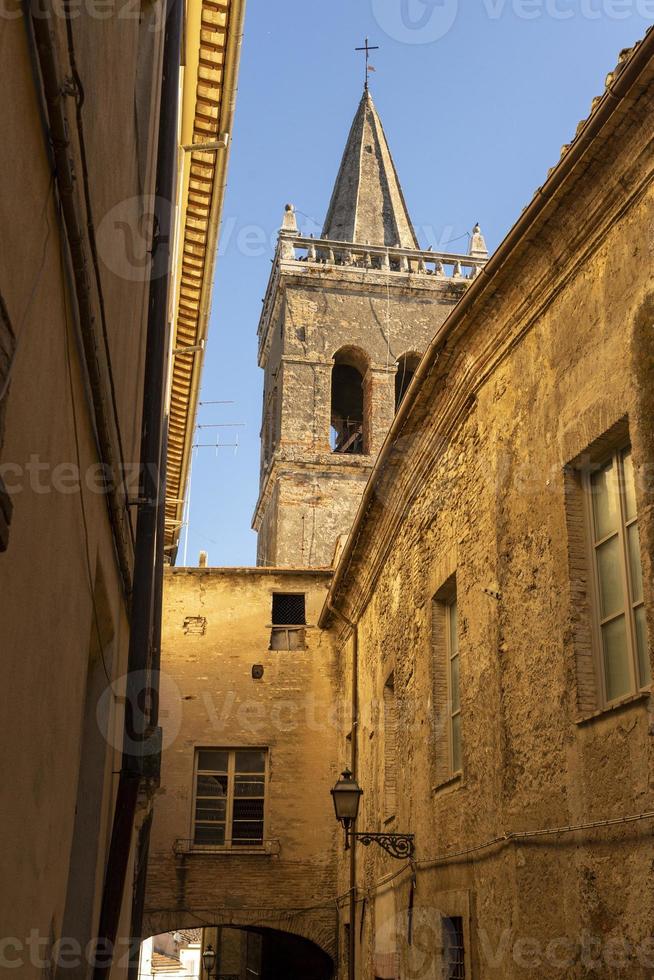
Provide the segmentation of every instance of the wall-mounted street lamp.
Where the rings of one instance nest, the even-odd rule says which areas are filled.
[[[215,951],[211,945],[208,945],[202,954],[202,964],[209,980],[217,975],[214,972],[216,967],[217,957]]]
[[[350,771],[346,769],[330,792],[332,796],[337,820],[343,825],[345,832],[345,850],[349,849],[352,840],[357,840],[365,846],[369,846],[373,842],[378,844],[391,856],[398,859],[404,859],[411,858],[414,853],[414,834],[406,834],[353,832],[351,828],[357,817],[361,798],[363,791]]]

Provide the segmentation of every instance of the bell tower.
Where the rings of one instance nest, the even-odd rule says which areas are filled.
[[[321,567],[331,565],[338,539],[350,531],[367,480],[396,411],[427,344],[488,258],[484,240],[477,225],[467,256],[420,249],[377,110],[366,87],[350,131],[320,240],[299,235],[293,206],[287,204],[259,326],[259,364],[264,373],[260,491],[252,525],[258,533],[258,565],[282,567]]]

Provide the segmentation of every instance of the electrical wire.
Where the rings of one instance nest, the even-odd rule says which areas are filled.
[[[73,421],[73,431],[78,475],[81,479],[82,471],[77,412],[75,400],[70,347],[68,306],[67,299],[64,246],[63,241],[60,236],[60,257],[64,322],[65,354]],[[90,538],[83,491],[80,481],[78,491],[84,536],[84,551],[90,596],[92,601],[94,622],[99,651],[106,680],[111,685],[111,679],[107,666],[105,658],[96,599],[90,553]]]
[[[442,864],[454,859],[467,856],[492,847],[522,840],[535,839],[550,836],[560,836],[566,834],[627,824],[649,819],[654,819],[654,811],[647,811],[638,814],[583,823],[555,828],[550,828],[528,831],[509,832],[469,848],[454,852],[445,853],[434,858],[416,862],[417,868],[428,868],[438,864]]]
[[[457,237],[444,242],[438,243],[441,245],[447,245],[452,244],[466,238],[469,240],[472,238],[470,232],[465,232],[465,233]]]

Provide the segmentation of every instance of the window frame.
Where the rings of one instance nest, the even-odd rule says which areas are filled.
[[[462,727],[462,717],[460,671],[461,662],[458,627],[458,605],[456,589],[453,594],[444,604],[444,619],[445,631],[444,642],[448,700],[447,704],[448,726],[448,760],[450,776],[455,776],[463,772]],[[454,710],[453,683],[453,664],[454,660],[458,661],[458,687],[457,694],[458,708]],[[458,729],[458,743],[459,765],[455,766],[454,735],[454,718],[459,718]],[[456,640],[456,650],[452,649],[452,619],[453,609],[456,610],[456,620],[454,633]]]
[[[601,708],[609,708],[626,699],[648,691],[651,687],[651,680],[641,685],[635,615],[636,608],[645,606],[644,597],[634,602],[632,576],[627,539],[629,526],[637,526],[640,534],[638,501],[635,499],[635,512],[631,519],[627,517],[625,494],[624,458],[627,453],[632,453],[631,444],[627,441],[613,447],[591,465],[580,469],[589,576],[592,653],[597,681],[597,698]],[[627,662],[630,684],[629,690],[612,698],[608,697],[602,626],[624,615],[627,624],[625,629]],[[617,536],[620,563],[619,576],[623,593],[623,611],[603,617],[601,613],[601,587],[599,563],[597,555],[599,548]],[[596,537],[593,502],[594,494],[592,483],[593,477],[609,466],[613,469],[617,483],[618,513],[617,531],[613,531],[601,537]],[[639,546],[639,559],[642,567],[642,559]],[[636,487],[634,479],[634,499],[636,496]]]
[[[271,594],[271,621],[269,625],[270,635],[269,651],[278,652],[298,652],[306,649],[307,611],[307,593],[298,591],[284,592],[275,589]],[[295,624],[275,623],[274,609],[276,596],[301,596],[304,600],[304,622]],[[287,639],[285,646],[274,646],[274,638],[283,636]],[[296,646],[291,645],[291,635],[297,635],[298,641]]]
[[[430,643],[433,701],[434,744],[433,766],[434,792],[455,782],[460,783],[464,776],[463,711],[461,700],[461,663],[460,628],[456,631],[459,672],[459,708],[453,712],[452,683],[452,663],[450,634],[452,607],[456,604],[458,616],[457,573],[450,567],[447,577],[432,595]],[[454,768],[452,719],[454,715],[461,717],[459,725],[459,739],[460,767]]]
[[[264,850],[266,841],[266,831],[268,819],[268,793],[270,754],[268,747],[244,745],[231,747],[203,746],[194,747],[192,805],[191,809],[190,842],[193,849],[208,851],[216,850],[243,853],[249,850]],[[233,813],[236,766],[236,753],[240,751],[258,751],[264,753],[263,812],[261,842],[248,841],[241,844],[234,844],[233,831],[234,818]],[[198,776],[202,774],[215,774],[216,770],[199,769],[200,754],[203,752],[226,752],[228,756],[227,777],[227,787],[224,843],[204,843],[196,840],[196,828],[198,824],[205,826],[212,822],[196,820],[196,812],[198,793]]]
[[[466,980],[467,975],[467,959],[465,917],[460,914],[457,915],[441,915],[441,922],[443,958],[443,976],[448,980]],[[456,943],[451,942],[453,932],[457,941]],[[457,958],[451,957],[453,952]],[[450,933],[446,933],[449,927]]]

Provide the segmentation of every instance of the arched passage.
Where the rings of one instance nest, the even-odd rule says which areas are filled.
[[[247,930],[251,934],[258,935],[261,939],[261,980],[331,980],[334,973],[334,963],[331,957],[317,945],[301,936],[272,929]]]
[[[343,347],[334,355],[331,382],[331,435],[330,442],[333,453],[360,455],[366,453],[367,431],[364,380],[368,367],[368,359],[364,352],[354,347]]]
[[[413,352],[409,352],[404,354],[398,358],[395,380],[395,411],[397,412],[404,396],[412,380],[420,360],[420,355]]]
[[[294,940],[305,942],[309,945],[302,947],[296,943],[295,948],[309,950],[314,946],[323,956],[314,955],[312,959],[333,963],[337,954],[338,916],[334,906],[326,902],[324,906],[316,908],[303,908],[279,910],[272,909],[248,910],[236,908],[232,909],[191,908],[145,909],[143,928],[143,936],[155,936],[167,933],[172,934],[179,930],[205,930],[207,934],[221,928],[236,930],[261,935],[272,933],[278,934],[278,940],[282,943],[281,935],[290,937]]]
[[[333,956],[315,942],[297,933],[271,927],[230,924],[219,926],[206,926],[189,930],[178,928],[171,932],[157,935],[144,942],[138,976],[153,978],[164,969],[171,977],[184,976],[191,980],[205,980],[206,975],[201,966],[203,951],[211,947],[215,955],[215,973],[220,980],[240,980],[244,977],[263,980],[333,980],[335,967]],[[180,968],[175,972],[176,960]]]

